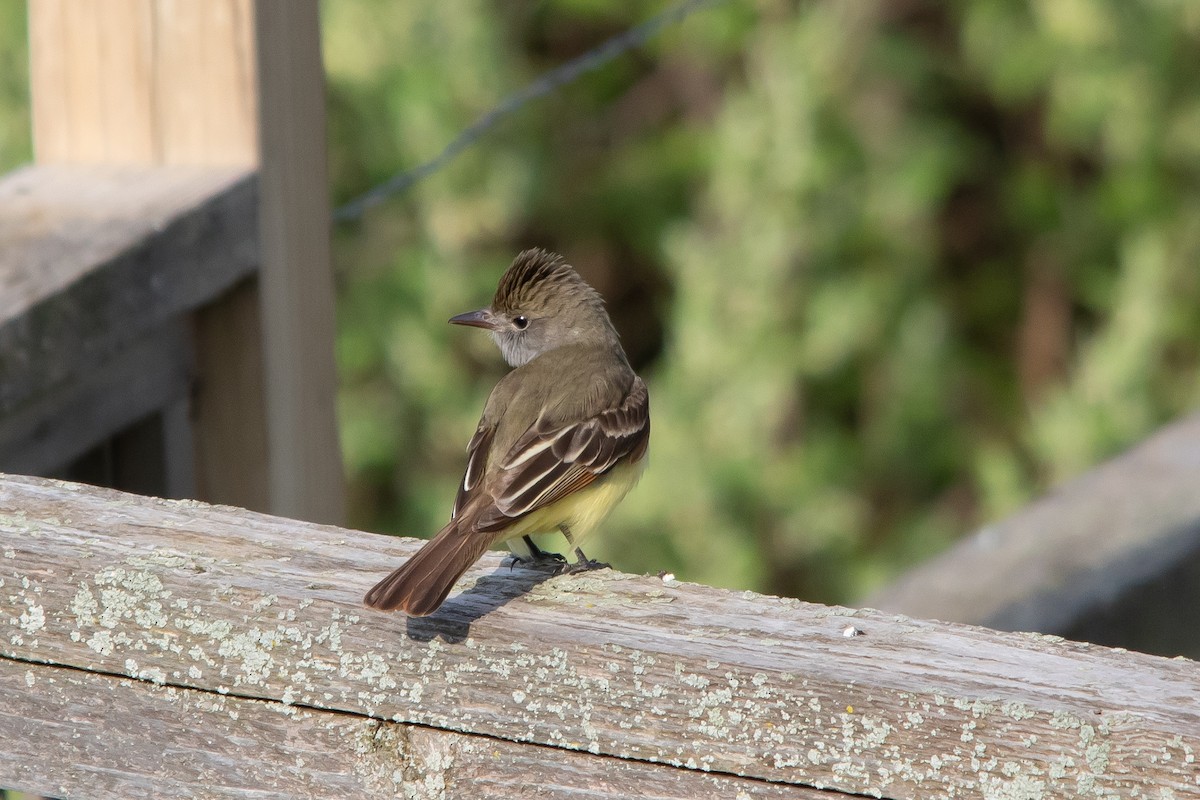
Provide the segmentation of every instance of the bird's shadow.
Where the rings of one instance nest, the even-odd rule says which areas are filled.
[[[471,624],[517,597],[524,595],[543,582],[559,574],[560,570],[554,566],[511,564],[506,562],[490,574],[479,579],[470,589],[450,598],[432,615],[425,617],[407,617],[406,635],[414,641],[425,642],[438,638],[451,643],[463,642],[469,635]]]

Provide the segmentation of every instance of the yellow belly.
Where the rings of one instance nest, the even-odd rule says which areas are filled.
[[[642,458],[636,463],[619,465],[588,486],[550,505],[530,513],[504,532],[503,539],[509,541],[509,548],[520,555],[528,555],[518,537],[554,532],[564,523],[571,531],[574,544],[577,548],[589,537],[615,507],[638,482],[648,459]]]

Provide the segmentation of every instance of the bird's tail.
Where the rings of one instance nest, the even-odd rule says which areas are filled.
[[[490,544],[490,537],[456,521],[452,521],[405,563],[369,590],[364,598],[365,606],[385,611],[401,609],[411,616],[423,616],[431,614],[440,606],[463,573],[481,557]]]

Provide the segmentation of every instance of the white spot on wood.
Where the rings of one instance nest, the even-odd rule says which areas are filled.
[[[35,603],[31,600],[27,598],[25,601],[27,608],[19,617],[19,625],[22,631],[30,635],[35,634],[45,626],[45,613],[43,607]]]

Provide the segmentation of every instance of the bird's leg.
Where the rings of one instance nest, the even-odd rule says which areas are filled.
[[[533,561],[542,562],[548,561],[552,562],[565,563],[567,559],[562,554],[543,550],[538,546],[530,536],[526,535],[523,538],[531,553]]]
[[[558,526],[569,543],[573,548],[577,560],[567,566],[564,572],[568,574],[607,568],[611,566],[610,564],[588,559],[581,549],[575,545],[573,536],[569,527],[565,524]]]
[[[519,563],[529,563],[536,566],[550,563],[562,570],[567,560],[562,554],[541,550],[529,535],[524,535],[523,539],[530,552],[530,556],[526,558],[514,553],[510,554],[511,561],[509,563],[510,569]]]

